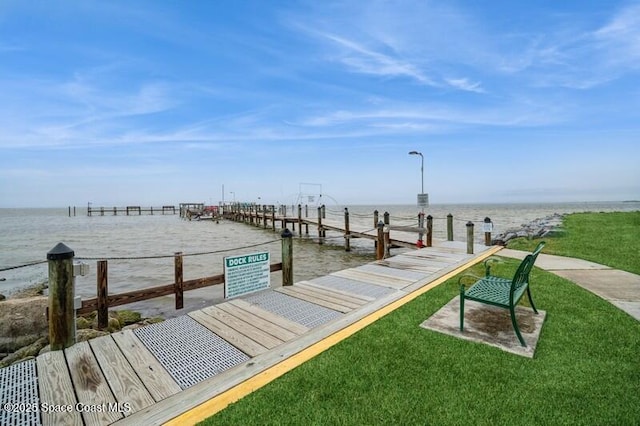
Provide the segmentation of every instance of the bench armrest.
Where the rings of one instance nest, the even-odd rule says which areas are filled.
[[[498,259],[494,257],[491,257],[489,258],[483,262],[485,269],[485,277],[491,276],[490,275],[491,264],[496,263],[500,263],[502,262]]]
[[[465,274],[461,276],[460,276],[458,280],[458,285],[463,284],[464,286],[463,280],[466,280],[467,282],[472,284],[483,278],[472,274]]]

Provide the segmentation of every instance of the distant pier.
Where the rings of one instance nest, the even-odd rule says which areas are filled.
[[[113,215],[115,216],[119,214],[128,216],[130,215],[134,215],[151,214],[149,215],[159,214],[163,215],[168,214],[177,214],[177,208],[173,205],[164,205],[160,207],[143,207],[139,206],[113,207],[93,207],[89,204],[87,207],[87,215],[90,216],[99,215],[97,216]],[[69,208],[70,214],[71,216],[71,208]],[[74,209],[74,216],[75,214],[75,207]]]

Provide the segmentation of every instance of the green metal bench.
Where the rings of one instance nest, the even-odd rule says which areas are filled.
[[[532,300],[529,283],[529,275],[532,268],[538,255],[546,243],[541,241],[532,253],[527,255],[518,267],[512,279],[504,278],[490,275],[490,260],[485,261],[485,276],[481,278],[465,275],[459,278],[459,285],[464,278],[472,277],[476,279],[475,283],[466,291],[464,284],[460,284],[460,330],[463,331],[464,323],[464,304],[465,300],[471,300],[503,308],[509,310],[512,324],[516,334],[522,346],[527,346],[521,334],[516,320],[515,307],[526,292],[528,298],[531,306],[535,313],[539,314]]]

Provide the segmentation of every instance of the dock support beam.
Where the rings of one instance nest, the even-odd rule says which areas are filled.
[[[287,227],[281,234],[282,240],[282,286],[289,286],[293,285],[293,265],[292,242],[292,234]]]
[[[385,248],[384,237],[384,223],[383,221],[379,221],[377,225],[377,231],[378,231],[377,235],[376,256],[376,260],[382,260],[384,257]]]
[[[474,230],[474,226],[473,222],[469,221],[466,225],[467,231],[467,254],[473,254],[474,252],[474,243],[473,238]]]
[[[350,247],[350,230],[349,217],[349,213],[348,208],[345,207],[344,211],[345,231],[344,235],[345,241],[345,251],[349,252],[351,250]]]
[[[64,349],[75,344],[76,336],[75,312],[74,307],[74,282],[73,265],[74,251],[61,242],[47,253],[49,288],[49,305],[48,309],[49,331],[49,340],[52,351]]]
[[[97,263],[97,301],[98,307],[97,312],[98,324],[98,328],[102,330],[108,328],[108,264],[107,260],[99,260]]]

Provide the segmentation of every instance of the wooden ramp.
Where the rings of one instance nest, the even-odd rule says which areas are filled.
[[[62,351],[44,353],[33,360],[0,370],[1,403],[29,403],[35,412],[25,413],[14,410],[0,410],[0,424],[41,425],[149,425],[162,424],[244,382],[333,334],[428,285],[446,274],[481,260],[500,249],[477,246],[475,255],[466,254],[466,243],[444,243],[438,246],[406,253],[290,286],[251,294],[159,323],[79,343]]]

